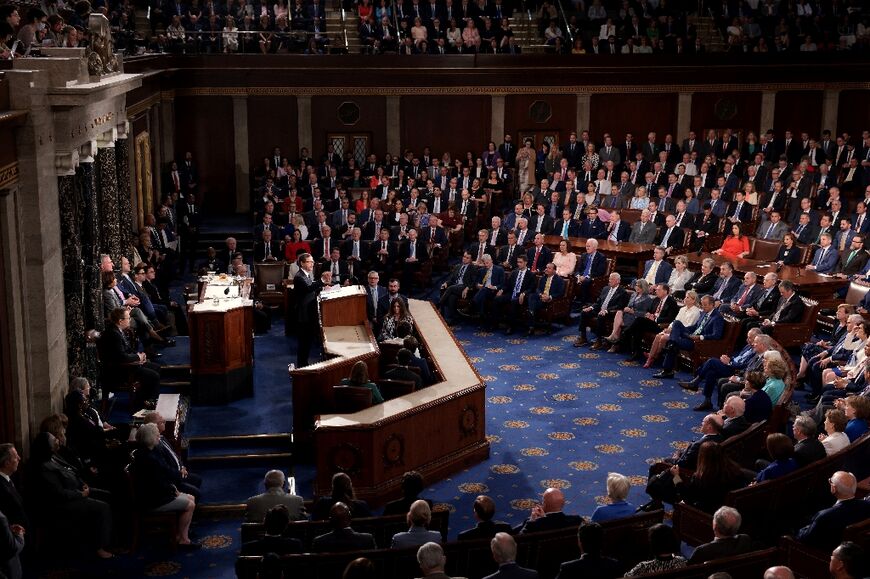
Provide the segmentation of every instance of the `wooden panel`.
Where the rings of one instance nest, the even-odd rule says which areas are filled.
[[[312,139],[313,150],[309,152],[317,162],[326,151],[326,139],[328,133],[345,133],[350,134],[356,132],[371,135],[370,150],[381,157],[386,153],[386,97],[366,96],[317,96],[312,98],[311,109]],[[347,102],[356,103],[359,108],[359,120],[355,124],[349,125],[341,121],[338,116],[338,109],[341,104]],[[399,151],[388,151],[395,156]]]
[[[487,96],[415,96],[401,97],[401,142],[403,147],[421,153],[424,147],[429,146],[433,154],[440,157],[443,152],[450,151],[454,157],[460,156],[464,159],[466,150],[480,156],[490,137],[491,115],[491,98]]]
[[[174,100],[175,114],[175,125],[174,129],[176,157],[182,160],[186,151],[191,151],[198,166],[199,176],[199,199],[210,213],[231,213],[235,211],[235,160],[232,98],[220,96],[208,97],[179,97]],[[163,173],[169,168],[161,167]]]
[[[290,96],[253,96],[248,98],[248,142],[250,166],[256,167],[261,165],[261,159],[267,156],[271,157],[274,148],[279,147],[283,156],[287,157],[291,163],[295,163],[299,156],[296,97]]]
[[[0,250],[0,271],[3,275],[0,281],[0,399],[3,403],[0,407],[0,440],[7,442],[15,442],[15,418],[14,414],[15,402],[14,389],[16,385],[12,378],[10,347],[11,333],[7,308],[6,291],[6,283],[12,281],[13,275],[7,275],[4,252]]]
[[[703,139],[705,129],[717,129],[730,128],[734,130],[754,131],[757,135],[761,129],[760,122],[761,93],[756,91],[749,92],[730,92],[726,93],[718,92],[694,93],[692,99],[691,119],[690,128],[696,132],[698,137]],[[687,135],[679,135],[680,143]],[[769,127],[765,127],[762,131],[766,131]]]
[[[658,133],[658,142],[663,142],[665,133],[675,133],[677,113],[677,94],[641,94],[622,94],[594,95],[591,98],[591,119],[590,134],[597,141],[601,140],[601,136],[605,131],[612,135],[615,143],[619,143],[626,133],[631,132],[635,142],[641,144],[646,141],[646,132],[653,131]]]
[[[852,144],[860,144],[860,136],[862,131],[870,128],[870,107],[868,103],[870,99],[870,90],[847,90],[840,93],[837,127],[824,127],[832,130],[836,135],[846,131],[852,135]]]
[[[782,138],[785,130],[791,130],[795,138],[799,138],[801,132],[805,131],[814,136],[820,134],[821,126],[823,91],[779,91],[776,96],[775,103],[774,130],[778,138]]]
[[[505,100],[505,131],[513,136],[514,142],[519,143],[518,132],[529,131],[559,130],[559,143],[567,142],[571,130],[582,130],[588,127],[576,127],[576,109],[577,99],[576,95],[557,95],[508,95]],[[550,106],[551,114],[550,118],[541,122],[537,122],[533,119],[532,108],[536,101],[541,101]],[[501,144],[501,140],[497,139],[497,144]]]

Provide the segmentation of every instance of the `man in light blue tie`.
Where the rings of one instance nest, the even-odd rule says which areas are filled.
[[[496,313],[507,325],[506,335],[512,334],[516,329],[516,324],[522,320],[522,311],[526,304],[526,296],[535,289],[536,277],[527,268],[527,257],[519,254],[516,259],[517,267],[506,280],[495,296],[495,307]]]

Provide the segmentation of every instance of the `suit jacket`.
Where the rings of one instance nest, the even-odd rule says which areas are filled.
[[[670,277],[673,267],[666,261],[662,260],[656,272],[654,283],[658,284],[661,283],[667,283]],[[655,261],[651,259],[646,261],[642,278],[646,278],[654,262]]]
[[[430,245],[433,244],[444,246],[448,243],[448,237],[443,227],[436,227],[435,235],[432,236],[432,227],[422,228],[419,239]]]
[[[427,530],[425,527],[412,526],[409,531],[397,533],[393,535],[391,543],[391,548],[395,549],[399,549],[411,547],[417,547],[429,542],[441,543],[443,539],[440,532]]]
[[[18,524],[24,526],[26,530],[29,526],[25,510],[22,497],[13,483],[7,482],[5,478],[0,477],[0,513],[5,514],[8,519],[10,524]]]
[[[693,442],[687,447],[676,461],[676,465],[688,470],[695,470],[697,464],[697,460],[700,447],[703,443],[709,441],[721,443],[722,439],[721,435],[715,434],[714,435],[706,434],[699,439]]]
[[[553,274],[552,281],[549,290],[549,295],[553,298],[560,298],[565,294],[566,288],[566,282],[559,275]],[[547,279],[546,274],[540,278],[536,292],[538,296],[542,295],[544,291]]]
[[[775,311],[781,296],[779,290],[775,286],[769,293],[763,288],[756,299],[751,305],[754,309],[758,311],[760,317],[764,318],[770,316]]]
[[[772,209],[780,212],[784,210],[787,199],[787,194],[784,189],[777,194],[775,199],[773,199],[773,205]],[[761,198],[759,202],[759,207],[762,209],[767,208],[770,204],[773,197],[773,192],[767,190]]]
[[[721,339],[724,332],[725,322],[719,310],[714,308],[708,315],[708,319],[704,325],[700,335],[703,340],[717,340]],[[704,318],[705,314],[702,312],[697,322],[693,325],[686,328],[686,333],[690,334],[696,331]]]
[[[799,224],[795,225],[792,230],[797,236],[798,243],[805,244],[803,245],[814,243],[818,236],[818,231],[814,225],[811,222],[802,228]],[[801,232],[797,232],[799,228]]]
[[[826,457],[826,452],[822,443],[816,438],[808,438],[803,440],[796,442],[794,446],[794,453],[793,457],[800,467],[802,467]]]
[[[485,579],[539,579],[538,571],[521,567],[515,562],[501,564],[498,571],[484,578]]]
[[[523,277],[521,285],[519,289],[520,294],[528,294],[531,292],[535,291],[537,280],[535,275],[527,268]],[[519,274],[519,270],[514,269],[507,277],[501,289],[502,289],[504,293],[511,297],[517,282],[517,277]]]
[[[689,560],[689,564],[699,564],[716,559],[734,556],[750,552],[753,548],[753,544],[751,538],[745,534],[739,534],[732,537],[715,539],[712,542],[700,545],[696,548]]]
[[[791,297],[786,301],[784,305],[778,304],[777,308],[782,307],[777,320],[773,320],[779,323],[795,323],[800,321],[803,315],[805,309],[805,305],[802,299],[794,292]],[[776,315],[775,311],[773,315],[774,317]],[[779,300],[782,301],[784,297]]]
[[[284,260],[284,253],[279,242],[271,241],[269,244],[269,255],[276,260]],[[254,262],[261,262],[266,260],[266,246],[264,242],[260,241],[255,244],[254,251]],[[315,247],[320,243],[320,252],[318,253],[316,249],[312,247],[314,259],[320,259],[322,256],[322,240],[317,240],[315,243]]]
[[[463,264],[460,263],[454,267],[447,279],[446,283],[448,287],[454,285],[461,284],[462,286],[470,288],[474,286],[474,281],[477,277],[476,273],[477,267],[473,264],[469,264],[463,273],[462,277],[459,276],[462,269]]]
[[[423,262],[429,259],[428,249],[425,242],[418,239],[414,242],[415,248],[415,257],[418,262]],[[400,259],[404,264],[406,259],[410,258],[411,252],[411,242],[409,241],[402,245],[399,254]]]
[[[581,227],[574,219],[568,219],[568,237],[581,237]],[[561,219],[556,220],[551,230],[551,234],[561,236],[563,232],[565,221]]]
[[[685,234],[682,228],[675,226],[668,237],[667,242],[664,246],[667,247],[680,248],[684,246],[685,238]],[[663,245],[664,240],[667,233],[669,231],[667,227],[663,227],[659,233],[655,241],[655,245]]]
[[[482,244],[480,242],[476,242],[469,245],[466,249],[471,255],[473,260],[477,260],[480,253],[481,245],[483,248],[483,253],[492,256],[494,259],[497,252],[497,248],[490,246],[487,241]]]
[[[858,274],[862,271],[867,263],[870,256],[864,249],[856,251],[850,261],[849,257],[853,252],[848,249],[842,253],[836,266],[834,272],[844,274],[850,276]]]
[[[459,532],[457,539],[461,541],[465,540],[486,539],[491,539],[496,533],[501,532],[512,533],[512,528],[508,523],[489,520],[491,521],[479,521],[475,527]]]
[[[542,246],[540,254],[536,268],[537,271],[543,271],[547,263],[552,262],[552,251],[545,246]],[[528,266],[531,270],[535,257],[537,248],[533,246],[528,249],[527,253]]]
[[[674,321],[679,311],[679,305],[675,299],[669,294],[665,299],[662,309],[657,318],[654,320],[657,325],[667,325]],[[652,300],[652,302],[648,312],[654,314],[658,308],[659,304],[661,300],[657,297]]]
[[[590,238],[603,239],[607,236],[606,224],[598,218],[591,222],[589,219],[584,219],[580,224],[579,233],[579,237]]]
[[[681,218],[676,212],[674,216],[678,221],[676,225],[677,227],[682,228],[694,229],[695,221],[695,217],[691,214],[687,212],[684,212]]]
[[[818,247],[810,263],[816,267],[815,271],[818,273],[831,273],[838,262],[839,256],[837,249],[832,245],[825,251],[822,247]]]
[[[637,221],[632,226],[628,241],[632,243],[650,244],[654,243],[657,233],[657,228],[655,224],[651,222],[643,223],[641,221]]]
[[[622,576],[623,569],[617,560],[607,557],[592,557],[588,553],[584,553],[579,559],[562,563],[555,579],[570,579],[587,578],[610,579],[616,578]]]
[[[696,272],[696,277],[685,285],[686,290],[694,290],[699,296],[712,293],[715,284],[719,278],[714,271],[712,271],[706,275],[701,272]]]
[[[396,244],[390,241],[387,241],[387,256],[382,256],[378,254],[382,247],[382,240],[376,240],[371,243],[369,247],[369,263],[382,262],[385,266],[394,263],[397,256],[397,248]]]
[[[820,511],[814,516],[810,524],[800,530],[796,536],[799,541],[825,551],[831,551],[840,543],[845,527],[863,520],[870,518],[870,502],[854,498],[853,499],[840,501],[831,507]]]
[[[501,266],[493,264],[490,276],[489,284],[496,287],[500,287],[504,284],[505,274],[504,270]],[[482,284],[487,274],[487,268],[481,266],[477,271],[477,275],[476,284]]]
[[[375,221],[371,220],[362,227],[362,239],[373,241],[378,239],[377,234]],[[389,227],[385,220],[381,222],[381,227]]]
[[[759,225],[756,232],[757,239],[781,241],[788,230],[787,226],[782,220],[775,224],[775,225],[768,221],[762,221]]]
[[[736,417],[726,419],[723,426],[722,433],[723,438],[726,439],[741,433],[748,429],[750,425],[745,416],[741,415]]]
[[[741,223],[747,222],[751,220],[752,212],[752,205],[745,201],[744,201],[738,213],[738,218]],[[734,216],[737,211],[738,202],[735,201],[729,204],[725,216],[730,218],[730,217]]]
[[[587,268],[590,255],[592,255],[592,260],[589,277],[596,278],[604,275],[607,270],[607,259],[601,251],[597,251],[593,254],[583,254],[579,256],[574,274],[583,275]]]
[[[304,519],[306,515],[302,497],[286,493],[281,489],[270,489],[263,493],[249,498],[246,502],[245,518],[246,522],[263,522],[265,515],[273,506],[284,505],[290,513],[291,520],[297,520]]]
[[[621,310],[627,306],[630,296],[624,287],[618,285],[610,301],[607,306],[607,311],[610,312]],[[598,298],[594,305],[594,311],[600,312],[607,296],[611,289],[609,285],[605,285],[602,289]]]
[[[23,550],[25,542],[23,537],[13,533],[10,526],[10,522],[4,514],[0,511],[0,576],[10,579],[20,579],[23,575],[22,567],[20,562],[19,555]]]
[[[609,240],[614,232],[611,228],[615,228],[615,236],[618,241],[629,241],[632,231],[631,226],[626,222],[621,220],[615,224],[610,222],[607,226],[607,230],[604,239]]]
[[[515,528],[515,534],[554,530],[579,525],[582,521],[582,517],[574,515],[568,515],[560,511],[547,514],[534,520],[528,519]]]
[[[339,530],[335,530],[315,538],[312,543],[312,550],[315,552],[341,552],[377,549],[376,545],[372,535],[368,533],[359,533],[352,530],[353,529],[349,527]]]
[[[317,322],[317,295],[322,287],[322,283],[316,277],[309,283],[303,269],[294,276],[294,293],[297,312],[297,322],[305,324],[309,324]]]
[[[536,213],[534,213],[528,223],[528,227],[531,232],[536,233],[538,221],[541,221],[540,232],[546,235],[553,230],[553,220],[547,213],[541,216]]]
[[[128,372],[128,365],[139,363],[139,356],[129,340],[122,334],[120,329],[114,324],[109,324],[101,336],[98,345],[100,356],[101,375],[107,384],[118,384],[126,380]]]
[[[419,390],[423,385],[421,375],[403,366],[397,366],[384,373],[384,378],[394,380],[408,381],[413,382],[415,386],[415,390]]]
[[[725,285],[719,297],[720,301],[724,303],[730,302],[733,296],[737,293],[738,289],[741,285],[740,280],[737,276],[733,275],[726,280],[720,276],[715,283],[713,289],[709,294],[714,295]]]
[[[507,243],[507,230],[503,228],[497,229],[490,229],[487,243],[492,244],[494,239],[495,246],[500,246]]]
[[[741,309],[745,311],[747,309],[756,301],[763,291],[762,287],[757,283],[748,288],[749,292],[744,299]],[[735,305],[747,289],[746,284],[742,284],[732,296],[730,303],[735,304]]]

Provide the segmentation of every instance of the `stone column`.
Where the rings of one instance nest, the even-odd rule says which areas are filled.
[[[591,119],[591,94],[587,93],[577,95],[576,116],[576,125],[575,129],[578,134],[583,130],[589,130]]]
[[[131,184],[129,135],[129,123],[119,124],[117,130],[117,139],[115,143],[116,176],[117,188],[117,198],[121,243],[121,251],[128,256],[132,254],[132,247],[135,243],[133,219],[133,204],[131,198]]]
[[[99,194],[97,188],[94,154],[96,150],[96,142],[90,142],[80,148],[80,163],[76,170],[76,179],[80,197],[81,221],[80,219],[81,254],[84,265],[85,294],[84,321],[86,328],[104,330],[104,317],[102,301],[102,290],[100,276],[100,264],[101,244],[100,235],[102,219]]]
[[[116,162],[116,152],[114,147],[115,137],[115,130],[113,129],[101,136],[97,143],[98,149],[97,153],[96,168],[97,188],[100,211],[100,246],[103,252],[111,255],[116,265],[120,264],[120,259],[124,252],[124,245],[122,239],[118,201],[118,188]]]
[[[505,111],[506,95],[491,95],[491,140],[496,143],[502,143],[505,133]]]
[[[84,311],[85,290],[84,281],[85,269],[82,260],[80,228],[81,199],[75,177],[75,169],[71,168],[58,178],[61,244],[66,320],[66,334],[68,359],[70,375],[79,376],[83,374],[83,356],[86,345],[85,334],[86,329]]]
[[[298,144],[299,148],[308,148],[310,155],[314,156],[313,145],[311,115],[311,96],[307,95],[301,95],[296,98],[297,106],[297,118]]]
[[[678,143],[686,136],[691,129],[692,93],[679,93],[678,100],[677,123],[676,134],[673,142]]]
[[[401,157],[401,96],[387,96],[386,101],[386,149],[385,153],[389,153],[396,157]]]
[[[248,128],[248,99],[246,95],[232,97],[234,122],[235,168],[236,212],[241,213],[247,213],[250,209],[250,190],[249,165],[250,167]]]
[[[837,126],[840,91],[832,89],[824,90],[821,129],[822,130],[830,130],[833,136],[837,134]]]
[[[776,92],[772,91],[764,91],[762,94],[760,121],[760,134],[764,133],[768,130],[773,128],[775,117],[775,104]]]

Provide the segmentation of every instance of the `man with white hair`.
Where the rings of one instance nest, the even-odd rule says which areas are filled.
[[[605,521],[632,516],[636,511],[636,507],[625,500],[630,492],[631,485],[629,479],[620,473],[612,472],[607,475],[606,483],[608,504],[597,507],[590,518],[592,522],[600,523]]]
[[[417,500],[412,503],[406,516],[409,526],[409,530],[404,532],[400,532],[393,535],[391,545],[391,549],[399,549],[422,545],[431,542],[439,543],[443,540],[441,534],[437,531],[426,529],[431,521],[431,510],[428,503],[424,500]]]
[[[689,564],[700,564],[711,560],[734,556],[749,552],[753,549],[752,541],[748,535],[738,533],[742,520],[740,513],[732,507],[723,506],[716,511],[713,517],[713,527],[714,541],[700,545],[696,548],[689,560]]]
[[[269,509],[280,504],[286,507],[292,520],[299,520],[307,518],[302,497],[285,492],[286,476],[281,470],[269,470],[264,477],[265,492],[247,499],[246,504],[245,521],[261,523]]]
[[[725,418],[722,431],[722,438],[726,439],[741,433],[748,429],[750,425],[744,416],[745,410],[745,402],[740,396],[730,396],[723,404],[722,411],[719,413]]]
[[[797,535],[797,539],[801,542],[822,550],[829,551],[833,549],[841,542],[843,531],[847,526],[870,518],[870,502],[856,498],[857,482],[856,477],[851,473],[843,471],[836,471],[829,480],[831,493],[837,501],[832,507],[819,511],[813,518],[810,524],[801,529]]]
[[[160,437],[159,442],[155,450],[161,457],[167,465],[176,475],[173,482],[180,492],[190,494],[198,501],[200,497],[200,488],[203,482],[201,477],[195,473],[189,472],[181,459],[165,436],[166,420],[158,411],[147,412],[144,418],[144,424],[154,423],[157,427]]]
[[[446,565],[446,558],[442,548],[438,543],[430,542],[421,546],[417,552],[417,561],[424,576],[428,579],[450,579],[450,577],[443,572]]]
[[[484,578],[485,579],[537,579],[539,575],[536,570],[523,568],[516,563],[517,547],[516,541],[510,534],[501,532],[495,535],[490,543],[493,558],[499,566],[498,571]]]
[[[629,301],[629,293],[620,285],[621,277],[619,273],[615,272],[610,274],[607,286],[602,289],[596,302],[586,305],[581,311],[580,331],[579,338],[575,341],[575,345],[581,346],[587,342],[587,328],[594,322],[594,327],[597,338],[597,343],[602,344],[607,333],[606,324],[614,317],[616,312],[621,310],[627,306]]]
[[[764,574],[763,579],[796,579],[793,573],[787,566],[775,566],[767,569]]]

